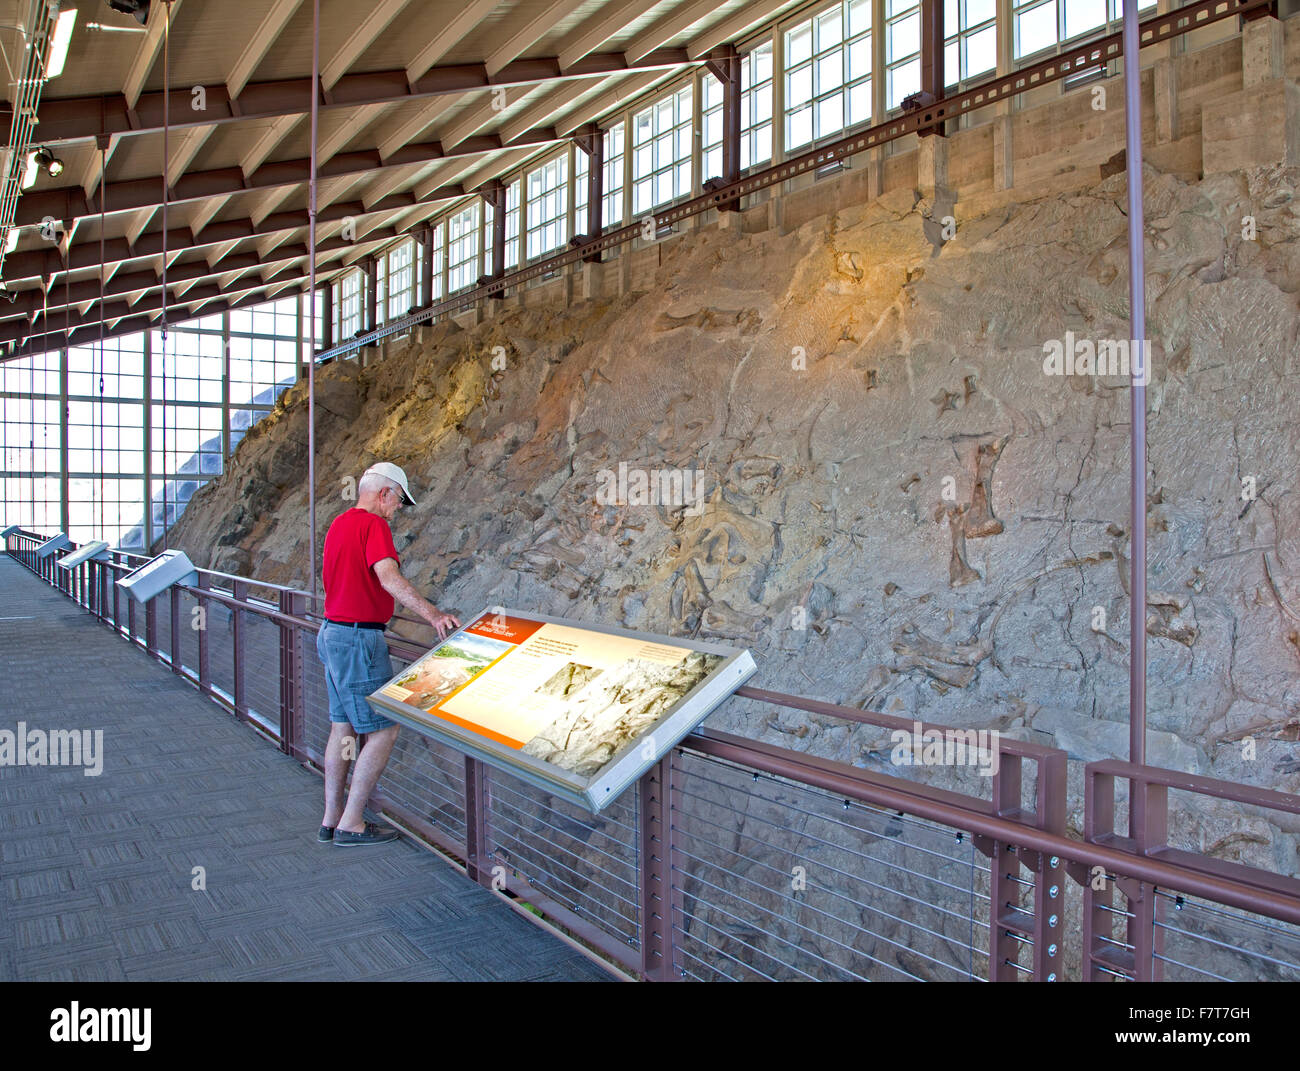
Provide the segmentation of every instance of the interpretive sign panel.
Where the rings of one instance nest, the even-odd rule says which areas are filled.
[[[606,627],[501,608],[483,611],[369,697],[369,702],[381,714],[504,769],[529,782],[598,812],[663,756],[756,670],[747,650]]]
[[[106,560],[110,557],[106,552],[108,548],[108,543],[103,541],[95,541],[81,547],[77,550],[57,560],[56,565],[61,568],[69,571],[94,558]]]
[[[52,557],[60,551],[71,547],[71,541],[66,533],[60,533],[40,544],[35,550],[35,554],[38,559],[43,560]]]
[[[167,550],[132,571],[117,581],[117,586],[141,603],[145,603],[177,583],[189,586],[197,584],[198,576],[195,566],[183,551]]]

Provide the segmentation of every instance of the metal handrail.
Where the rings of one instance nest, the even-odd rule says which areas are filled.
[[[526,833],[528,853],[546,861],[524,863],[542,882],[540,886],[512,874],[496,885],[528,900],[606,958],[654,979],[684,976],[679,955],[700,963],[701,948],[681,948],[677,936],[692,920],[681,882],[688,880],[699,890],[700,874],[687,874],[694,852],[675,847],[675,831],[706,848],[711,841],[687,832],[697,794],[686,788],[700,777],[682,768],[678,756],[690,755],[813,793],[812,799],[855,801],[971,836],[974,848],[990,858],[988,896],[972,887],[971,923],[988,928],[990,978],[1056,978],[1066,877],[1084,886],[1085,974],[1090,977],[1153,977],[1170,958],[1162,953],[1164,889],[1300,926],[1300,882],[1258,868],[1166,848],[1162,841],[1164,792],[1172,788],[1298,813],[1300,796],[1115,761],[1090,764],[1087,781],[1104,787],[1116,777],[1130,780],[1135,806],[1144,809],[1136,840],[1118,837],[1104,825],[1114,798],[1097,789],[1088,794],[1089,823],[1083,840],[1067,835],[1062,815],[1043,801],[1064,800],[1064,751],[1010,740],[1003,753],[1012,770],[988,800],[703,728],[687,736],[641,783],[634,831],[623,821],[614,824],[640,840],[631,861],[641,893],[635,920],[598,898],[589,909],[584,898],[599,893],[610,872],[580,855],[577,842],[544,812],[529,829],[510,819],[511,839]],[[33,550],[46,537],[24,530],[8,537],[9,554],[291,754],[318,766],[320,758],[305,742],[307,699],[303,649],[320,624],[307,611],[308,593],[202,569],[198,585],[171,590],[171,643],[165,651],[158,637],[161,595],[139,613],[112,582],[131,562],[91,560],[72,570],[58,570],[52,559],[37,562]],[[437,795],[466,815],[465,839],[458,841],[406,807],[387,803],[383,812],[455,858],[478,860],[468,872],[492,888],[493,782],[514,797],[513,781],[453,752],[429,743],[464,766],[463,801]],[[232,608],[234,690],[215,687],[209,663],[212,644],[206,630],[198,632],[198,667],[186,666],[179,621],[182,598]],[[279,669],[269,686],[280,702],[279,724],[254,715],[240,679],[246,614],[261,617],[280,635]],[[912,725],[904,718],[746,687],[740,697],[889,728]],[[1038,762],[1038,805],[1027,810],[1020,806],[1019,759]],[[1089,884],[1099,870],[1125,894],[1131,911],[1115,908]],[[1095,918],[1127,918],[1128,937],[1120,940],[1097,926]],[[557,866],[564,869],[562,904],[543,887]],[[601,924],[611,911],[636,930],[636,940]],[[279,590],[279,606],[249,598],[250,586]],[[206,586],[216,577],[232,581],[230,593]],[[1017,960],[1021,948],[1034,959],[1031,967]],[[509,806],[526,820],[517,800]],[[728,913],[716,902],[708,910]],[[826,934],[830,945],[846,944]]]

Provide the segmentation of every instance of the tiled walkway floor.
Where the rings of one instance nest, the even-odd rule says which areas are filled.
[[[103,771],[87,777],[83,768],[0,765],[0,980],[596,980],[610,977],[580,954],[524,919],[428,851],[408,841],[348,851],[314,842],[322,804],[321,781],[25,570],[0,553],[0,730],[103,729]],[[193,890],[195,867],[203,867],[207,890]]]

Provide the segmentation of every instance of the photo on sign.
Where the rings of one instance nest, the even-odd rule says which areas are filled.
[[[512,645],[467,633],[455,637],[440,645],[398,677],[394,684],[408,692],[405,702],[422,710],[429,711],[484,670]]]
[[[549,687],[570,668],[585,670],[587,675],[582,688],[563,693],[554,718],[524,745],[523,751],[575,773],[589,775],[595,773],[615,754],[697,686],[723,660],[721,656],[689,652],[676,663],[659,663],[631,658],[605,672],[570,664],[543,687]]]

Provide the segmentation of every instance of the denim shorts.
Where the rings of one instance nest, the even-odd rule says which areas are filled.
[[[365,697],[384,685],[395,674],[382,630],[343,626],[328,621],[323,623],[317,637],[317,652],[324,666],[328,690],[330,722],[349,723],[358,734],[373,733],[392,726],[396,723],[376,713],[366,701]]]

